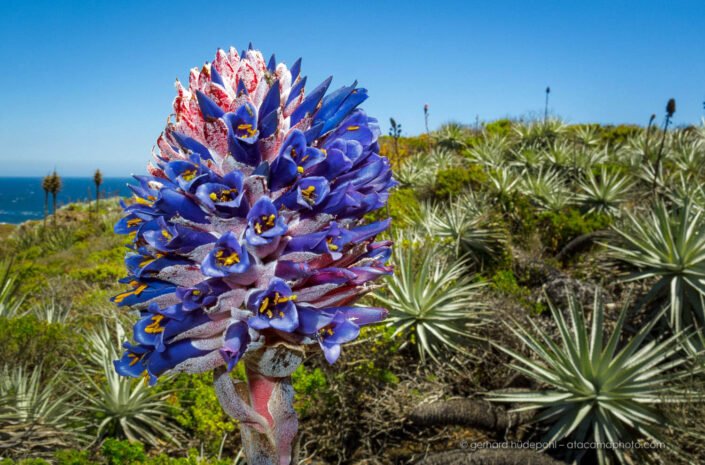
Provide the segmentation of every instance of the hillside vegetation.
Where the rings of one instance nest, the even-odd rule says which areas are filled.
[[[453,122],[420,137],[382,138],[382,154],[389,157],[399,184],[390,196],[388,208],[373,215],[394,218],[388,236],[395,241],[395,275],[363,301],[391,309],[387,323],[363,331],[361,341],[349,345],[333,367],[314,349],[294,375],[301,432],[300,455],[320,464],[483,463],[631,463],[672,464],[705,462],[703,417],[705,324],[705,126],[667,130],[631,126],[567,125],[557,120],[527,123],[500,119],[476,129]],[[68,205],[57,212],[56,225],[34,221],[0,231],[0,456],[2,465],[52,462],[74,465],[242,463],[237,425],[221,411],[211,387],[212,375],[181,375],[150,388],[140,381],[117,377],[112,365],[135,317],[108,301],[123,288],[125,239],[111,231],[121,212],[116,198],[99,203]],[[541,453],[525,450],[475,450],[470,444],[503,440],[561,443]],[[588,449],[569,446],[573,442],[632,442],[632,448]]]

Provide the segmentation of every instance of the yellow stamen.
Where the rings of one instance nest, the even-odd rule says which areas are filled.
[[[251,136],[255,135],[257,131],[253,128],[251,124],[248,124],[244,123],[237,126],[237,130],[240,131],[246,131],[249,136]]]
[[[136,289],[119,294],[114,299],[115,303],[120,303],[126,298],[133,295],[139,296],[148,286],[147,284],[141,284],[135,280],[130,283],[134,288],[136,285]]]
[[[220,262],[227,266],[231,266],[235,263],[239,263],[240,261],[239,255],[235,252],[231,252],[229,256],[222,258],[219,259]]]
[[[192,295],[193,295],[197,296],[201,294],[201,291],[197,289],[195,289],[192,291]]]
[[[135,226],[141,223],[143,221],[139,218],[134,218],[127,221],[127,226],[130,227]]]
[[[328,248],[332,251],[336,251],[340,248],[335,244],[333,242],[334,237],[330,237],[326,239],[327,245],[328,243]]]
[[[160,322],[164,319],[164,315],[159,314],[152,316],[152,323],[145,327],[145,332],[149,334],[155,334],[163,332],[164,328],[160,326]]]
[[[134,366],[139,361],[141,357],[136,355],[137,354],[129,353],[128,356],[131,360],[129,364],[129,366]]]
[[[297,172],[302,174],[304,172],[304,168],[301,166],[297,166]]]
[[[306,188],[301,190],[301,193],[304,198],[308,203],[312,203],[315,201],[314,194],[315,190],[315,186],[311,185],[310,186]]]
[[[195,169],[191,170],[187,170],[185,171],[181,174],[181,178],[186,181],[190,181],[194,179],[195,178],[197,173]]]
[[[349,131],[354,131],[359,129],[361,127],[356,125],[350,125],[352,126],[348,126],[347,129]]]
[[[162,235],[165,239],[170,240],[172,239],[172,235],[165,229],[163,230],[162,231]]]
[[[137,196],[134,196],[135,201],[140,204],[150,206],[153,204],[148,200]]]
[[[269,299],[270,298],[266,297],[262,300],[259,310],[260,313],[264,313],[267,309],[269,304]]]

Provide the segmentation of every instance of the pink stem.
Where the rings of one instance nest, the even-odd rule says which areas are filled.
[[[302,360],[302,353],[279,344],[248,355],[245,359],[247,378],[247,384],[234,382],[223,368],[216,372],[215,387],[220,403],[228,414],[239,421],[243,446],[249,465],[291,465],[296,463],[296,454],[294,446],[298,429],[298,420],[293,406],[294,394],[290,376]]]

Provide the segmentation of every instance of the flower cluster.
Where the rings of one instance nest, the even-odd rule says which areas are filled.
[[[164,372],[200,372],[224,365],[231,370],[246,352],[282,341],[292,344],[319,344],[330,364],[338,358],[341,345],[356,338],[361,326],[383,320],[385,309],[351,306],[355,299],[375,286],[370,282],[392,271],[386,264],[392,251],[390,241],[375,241],[375,236],[389,226],[389,220],[364,224],[362,216],[383,206],[394,183],[387,159],[378,155],[378,122],[356,107],[367,98],[366,90],[351,84],[327,94],[330,78],[306,95],[299,60],[289,69],[272,57],[266,65],[261,53],[251,48],[243,52],[218,50],[214,62],[191,71],[187,89],[177,81],[174,115],[159,138],[147,176],[134,176],[139,183],[131,187],[135,197],[114,229],[133,240],[125,260],[130,289],[114,297],[114,302],[140,311],[140,318],[134,327],[134,343],[124,343],[125,353],[114,365],[122,376],[147,376],[152,384]]]

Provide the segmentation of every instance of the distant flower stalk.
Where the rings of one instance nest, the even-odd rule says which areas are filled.
[[[389,220],[364,224],[363,216],[385,205],[394,182],[387,159],[379,155],[377,120],[357,108],[368,96],[355,82],[326,95],[331,77],[305,95],[306,78],[300,75],[300,59],[290,69],[272,58],[266,64],[261,53],[251,48],[239,54],[233,49],[218,50],[214,62],[190,71],[188,88],[177,81],[173,117],[160,137],[146,176],[135,176],[134,202],[123,206],[125,213],[114,229],[133,240],[125,260],[129,276],[122,281],[131,287],[112,299],[119,305],[138,309],[141,317],[134,327],[134,342],[125,342],[123,357],[114,363],[117,371],[124,376],[143,377],[152,384],[164,373],[216,371],[216,391],[226,412],[239,420],[249,463],[291,464],[297,425],[289,376],[302,360],[302,345],[317,344],[330,364],[339,358],[342,345],[358,337],[361,326],[384,320],[386,309],[352,306],[361,295],[375,288],[374,280],[393,271],[387,264],[391,253],[390,241],[375,241],[375,237],[389,226]],[[247,389],[236,390],[228,373],[242,360],[248,376]]]

